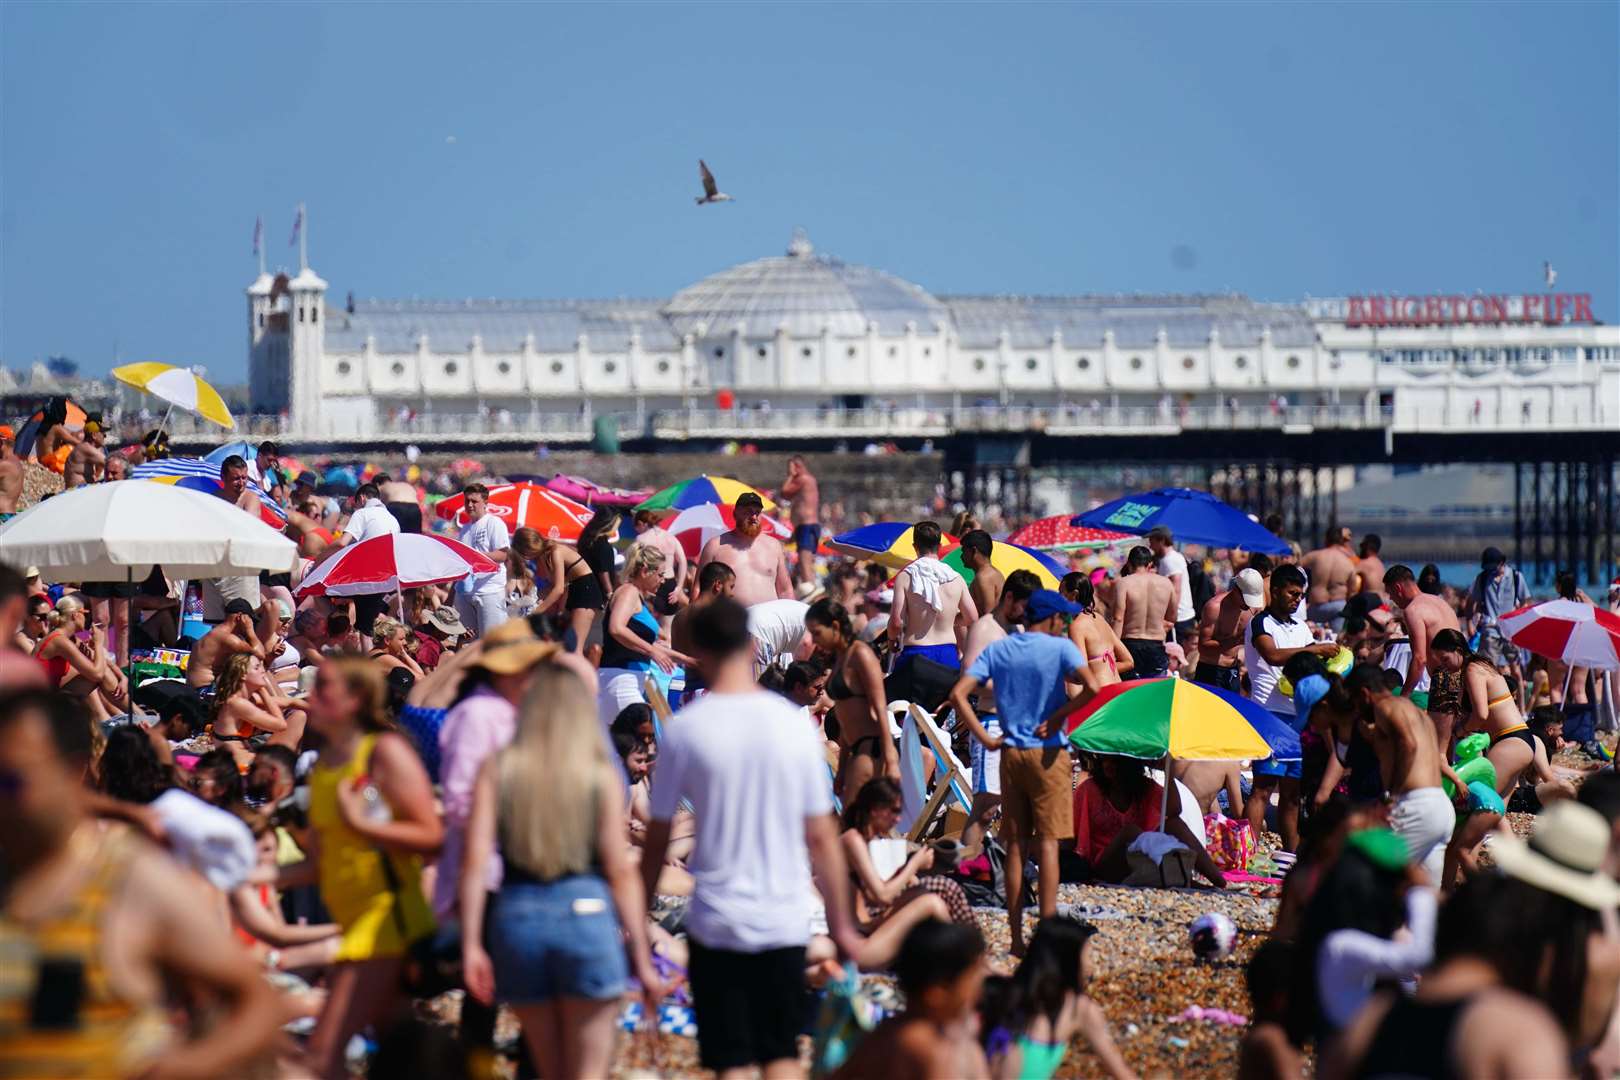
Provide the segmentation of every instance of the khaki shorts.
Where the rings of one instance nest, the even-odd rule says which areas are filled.
[[[1000,753],[1000,772],[1003,819],[1017,835],[1060,840],[1074,835],[1072,767],[1069,751],[1062,747],[1025,748],[1003,747]]]

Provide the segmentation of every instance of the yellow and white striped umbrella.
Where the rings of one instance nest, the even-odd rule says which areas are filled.
[[[114,368],[111,374],[118,380],[228,429],[235,429],[234,419],[218,392],[208,383],[190,370],[159,362],[142,362]]]

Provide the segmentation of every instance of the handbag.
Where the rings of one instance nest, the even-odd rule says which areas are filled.
[[[391,914],[400,937],[407,942],[401,976],[402,989],[412,998],[433,998],[454,989],[463,989],[462,938],[459,921],[451,920],[436,925],[434,929],[412,941],[408,936],[399,881],[387,851],[378,844],[377,850],[388,889],[393,895]]]

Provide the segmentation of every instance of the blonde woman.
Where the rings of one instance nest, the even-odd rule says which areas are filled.
[[[525,618],[538,609],[539,596],[534,572],[530,565],[537,560],[541,549],[541,541],[539,531],[523,526],[513,532],[506,559],[507,577],[507,609],[509,618]]]
[[[631,967],[654,1008],[663,983],[652,967],[640,880],[625,843],[624,791],[618,769],[609,759],[588,686],[573,672],[554,662],[540,663],[519,710],[517,731],[511,746],[486,760],[476,780],[461,876],[460,904],[467,992],[487,1004],[497,998],[515,1010],[540,1075],[555,1080],[609,1076],[619,1004]],[[498,849],[503,865],[502,885],[486,918],[486,865]]]
[[[424,671],[411,654],[409,647],[410,631],[404,624],[388,616],[378,616],[374,621],[372,635],[373,647],[369,654],[371,658],[378,661],[385,673],[395,668],[404,668],[416,678],[423,678]]]
[[[608,728],[626,705],[645,700],[642,682],[650,675],[664,686],[675,667],[696,662],[659,641],[660,628],[651,604],[663,582],[664,552],[652,546],[636,544],[627,551],[623,572],[624,583],[615,592],[609,607],[600,663],[598,704],[603,726]]]
[[[31,654],[43,666],[50,688],[64,691],[81,699],[95,720],[105,720],[123,711],[128,705],[122,674],[108,657],[103,630],[90,623],[86,606],[76,594],[63,594],[46,619],[46,633]],[[78,639],[80,634],[88,634],[88,640],[82,647]]]
[[[283,693],[268,675],[261,659],[251,653],[239,653],[230,657],[215,680],[212,722],[214,744],[229,752],[242,772],[251,766],[254,755],[247,742],[261,732],[270,732],[272,742],[287,746],[296,752],[305,727],[305,712]]]

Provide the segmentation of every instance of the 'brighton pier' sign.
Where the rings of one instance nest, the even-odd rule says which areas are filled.
[[[1472,295],[1423,295],[1353,296],[1348,298],[1344,318],[1346,327],[1416,326],[1470,323],[1475,324],[1532,324],[1595,323],[1590,294],[1556,294]]]

